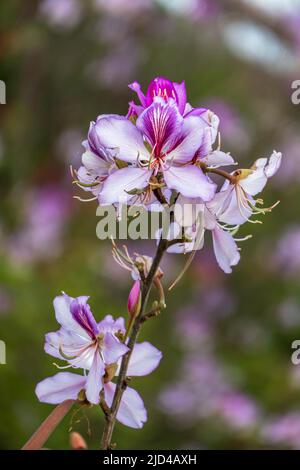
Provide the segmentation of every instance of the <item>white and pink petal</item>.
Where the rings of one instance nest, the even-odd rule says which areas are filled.
[[[180,113],[175,102],[166,102],[161,98],[155,98],[152,104],[141,113],[137,120],[136,125],[137,127],[146,138],[153,148],[154,153],[158,153],[160,155],[165,153],[173,146],[181,132],[183,124],[183,118]]]
[[[85,387],[87,400],[92,404],[98,404],[100,400],[100,392],[103,388],[102,383],[102,379],[105,373],[105,367],[102,359],[98,351],[94,355],[93,361],[86,380],[86,385]]]
[[[74,318],[71,312],[71,307],[72,303],[75,299],[64,294],[55,298],[53,303],[55,312],[56,319],[66,330],[71,331],[85,339],[90,339],[89,334],[85,330]],[[86,301],[89,297],[85,297]]]
[[[106,333],[104,337],[103,342],[102,352],[105,364],[109,364],[116,363],[123,355],[127,353],[129,349],[126,345],[122,343],[111,333]]]
[[[127,387],[123,394],[121,402],[120,407],[117,414],[117,420],[123,424],[129,427],[137,429],[141,429],[147,420],[147,412],[142,399],[138,393],[134,389]],[[108,406],[110,407],[112,403],[115,391],[116,385],[111,382],[104,385],[105,399]]]
[[[213,245],[216,259],[218,264],[222,270],[226,273],[232,273],[232,266],[237,265],[240,259],[240,254],[236,243],[232,236],[229,232],[217,227],[212,231],[213,239]]]
[[[144,190],[148,185],[152,172],[142,168],[128,167],[116,171],[109,176],[104,183],[101,191],[99,195],[99,204],[105,204],[124,203],[134,197],[130,193],[136,190]]]
[[[147,341],[142,343],[137,343],[134,347],[130,360],[128,370],[128,376],[144,376],[149,374],[157,368],[162,358],[162,352],[160,351]]]
[[[216,190],[216,185],[208,179],[200,168],[194,165],[187,165],[189,166],[176,167],[172,166],[164,171],[164,179],[169,189],[173,189],[185,196],[191,198],[200,198],[204,201],[208,201],[213,198]]]
[[[36,387],[35,392],[40,402],[52,404],[59,404],[66,400],[73,399],[71,400],[76,400],[79,392],[85,387],[86,378],[84,376],[71,373],[67,372],[60,372],[54,376],[45,379],[39,383]]]
[[[97,129],[100,136],[102,145],[107,149],[114,150],[118,158],[126,162],[136,163],[138,159],[143,160],[149,160],[149,154],[144,144],[143,137],[141,133],[131,121],[121,116],[108,116],[102,118],[97,124]]]

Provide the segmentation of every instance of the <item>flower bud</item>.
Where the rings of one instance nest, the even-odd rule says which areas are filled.
[[[138,279],[137,281],[135,281],[131,290],[129,294],[127,306],[129,315],[132,317],[134,317],[139,314],[141,306],[141,283]]]
[[[70,444],[72,449],[75,450],[85,450],[87,449],[87,445],[84,439],[80,434],[76,432],[72,432],[70,435]]]

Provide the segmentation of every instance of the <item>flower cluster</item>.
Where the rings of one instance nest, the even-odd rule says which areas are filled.
[[[105,114],[98,117],[96,121],[91,123],[87,139],[84,143],[85,151],[82,157],[82,165],[76,173],[76,182],[83,190],[91,192],[100,205],[139,204],[151,211],[161,209],[166,206],[173,206],[175,214],[180,209],[180,216],[175,218],[168,233],[168,238],[179,242],[173,244],[168,250],[174,252],[187,252],[202,248],[206,231],[211,231],[216,259],[221,269],[228,274],[239,261],[240,255],[236,235],[239,227],[247,221],[256,222],[251,217],[271,211],[274,206],[265,208],[262,199],[254,198],[265,186],[268,178],[276,174],[281,162],[282,154],[274,151],[269,159],[260,157],[250,169],[238,169],[229,173],[219,168],[236,164],[231,155],[220,150],[219,117],[207,108],[194,108],[188,103],[185,83],[176,83],[162,77],[152,80],[145,95],[137,81],[128,86],[136,93],[139,102],[130,101],[127,116]],[[218,182],[213,180],[215,174],[225,178],[224,184],[219,187]]]
[[[36,395],[42,403],[58,404],[68,399],[78,400],[96,405],[100,403],[110,407],[112,403],[116,386],[113,380],[118,374],[122,357],[129,351],[125,338],[125,321],[121,317],[115,320],[111,315],[106,315],[101,322],[97,323],[88,304],[88,297],[84,296],[73,298],[65,294],[55,298],[54,307],[57,321],[61,326],[60,330],[46,335],[45,351],[52,356],[61,360],[67,361],[67,365],[60,368],[77,368],[85,370],[83,375],[66,372],[60,372],[51,378],[47,378],[38,384],[36,388]],[[148,342],[135,344],[130,359],[127,376],[143,376],[149,374],[158,366],[163,354]],[[135,428],[141,428],[147,419],[147,413],[143,401],[138,393],[130,387],[126,387],[117,416],[118,420],[125,425]]]

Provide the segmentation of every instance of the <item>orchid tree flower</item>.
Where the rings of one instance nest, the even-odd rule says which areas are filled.
[[[87,371],[86,386],[86,394],[87,398],[90,403],[97,403],[102,385],[102,377],[105,373],[105,368],[107,364],[115,363],[119,359],[128,351],[128,347],[120,341],[118,337],[124,330],[124,321],[121,317],[117,321],[112,321],[112,317],[108,316],[101,322],[97,324],[87,302],[89,297],[85,296],[74,298],[64,294],[55,298],[54,302],[54,306],[56,318],[61,326],[60,330],[46,335],[45,351],[49,354],[62,360],[67,360],[69,365],[66,367],[81,368]]]
[[[93,397],[93,402],[90,401],[88,395],[88,377],[77,374],[66,372],[60,372],[54,376],[43,380],[36,386],[36,394],[39,400],[44,403],[58,404],[68,399],[79,400],[85,399],[92,404],[99,404],[101,400],[100,389],[97,396]],[[144,342],[135,344],[130,360],[127,375],[131,377],[136,376],[144,376],[149,374],[157,368],[162,358],[162,353],[156,348],[148,342]],[[141,428],[147,420],[147,412],[143,401],[139,394],[134,389],[127,387],[123,395],[117,418],[124,425],[134,428]],[[118,376],[121,360],[120,358],[117,362],[106,365],[104,371],[99,375],[106,405],[110,407],[112,403],[116,385],[112,380]],[[123,319],[113,320],[112,316],[106,316],[99,326],[103,325],[113,333],[117,333],[117,329],[121,326],[121,332],[125,335],[125,330],[121,325],[125,323]]]
[[[175,221],[171,231],[175,234],[174,238],[178,237],[183,226],[187,241],[173,244],[167,251],[175,253],[187,253],[203,247],[205,231],[211,231],[215,256],[220,268],[226,273],[232,273],[232,267],[240,261],[240,253],[236,241],[242,241],[251,237],[249,236],[239,240],[235,237],[240,225],[248,221],[253,214],[263,214],[270,211],[276,204],[269,208],[259,208],[256,204],[263,204],[262,199],[254,200],[253,196],[260,192],[265,186],[269,177],[273,176],[280,167],[282,157],[281,153],[274,151],[269,159],[265,158],[258,159],[250,170],[237,170],[231,174],[233,180],[226,180],[220,192],[216,193],[213,200],[203,204],[200,200],[179,196],[175,208]]]
[[[212,199],[217,188],[207,174],[203,174],[203,166],[213,168],[234,164],[232,156],[212,147],[217,142],[219,119],[213,112],[204,108],[193,108],[186,100],[186,91],[184,82],[179,84],[159,76],[151,82],[145,95],[141,90],[140,85],[135,82],[129,86],[137,92],[141,103],[133,120],[132,116],[106,115],[99,116],[96,121],[91,123],[87,141],[84,143],[87,149],[82,159],[84,164],[78,171],[78,185],[87,191],[91,191],[98,200],[101,205],[112,204],[128,204],[139,203],[152,210],[163,210],[153,191],[159,187],[167,201],[169,192],[175,190],[187,197],[200,198],[205,202]]]
[[[241,169],[231,173],[233,179],[225,181],[219,193],[215,195],[214,199],[207,204],[208,208],[215,212],[219,221],[231,225],[240,225],[248,221],[256,223],[260,221],[249,219],[254,215],[264,214],[271,211],[277,204],[267,208],[261,207],[263,204],[263,199],[254,199],[254,197],[263,190],[267,182],[268,178],[272,177],[278,170],[281,164],[282,153],[274,151],[269,159],[265,158],[258,159],[250,169]]]
[[[114,172],[107,178],[99,195],[99,203],[104,204],[120,202],[120,198],[125,198],[128,193],[146,190],[155,181],[159,183],[164,182],[167,188],[175,190],[188,197],[199,197],[205,201],[211,200],[215,194],[216,186],[203,172],[199,167],[193,164],[193,158],[201,146],[205,135],[205,125],[199,116],[190,116],[185,118],[180,114],[174,101],[166,103],[162,98],[157,97],[150,106],[143,111],[138,118],[135,125],[127,119],[120,116],[106,116],[98,121],[98,133],[101,138],[101,144],[108,150],[117,152],[117,158],[132,165]]]
[[[166,103],[173,102],[177,105],[179,113],[184,117],[197,116],[201,119],[201,123],[205,129],[203,141],[197,152],[197,157],[206,157],[210,156],[211,161],[207,160],[204,163],[220,166],[229,165],[234,163],[232,158],[220,151],[215,155],[210,155],[213,151],[212,147],[216,140],[218,134],[219,120],[218,116],[208,109],[199,107],[193,108],[187,101],[187,95],[185,82],[179,83],[173,82],[164,77],[156,77],[149,84],[146,94],[142,93],[141,86],[138,82],[134,82],[128,87],[136,93],[141,104],[137,105],[133,102],[129,102],[129,110],[127,116],[129,119],[136,118],[155,101],[157,97],[163,99]]]

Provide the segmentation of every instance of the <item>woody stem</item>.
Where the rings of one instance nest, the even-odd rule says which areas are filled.
[[[105,424],[102,437],[102,448],[108,451],[111,447],[111,441],[117,415],[121,402],[123,394],[127,386],[126,380],[128,367],[132,352],[133,349],[138,337],[142,325],[144,321],[145,312],[150,291],[154,281],[156,273],[162,258],[168,246],[167,240],[161,238],[148,275],[145,279],[142,286],[141,301],[141,309],[134,321],[127,345],[129,350],[123,357],[121,364],[118,380],[112,404],[110,410],[105,416]]]

